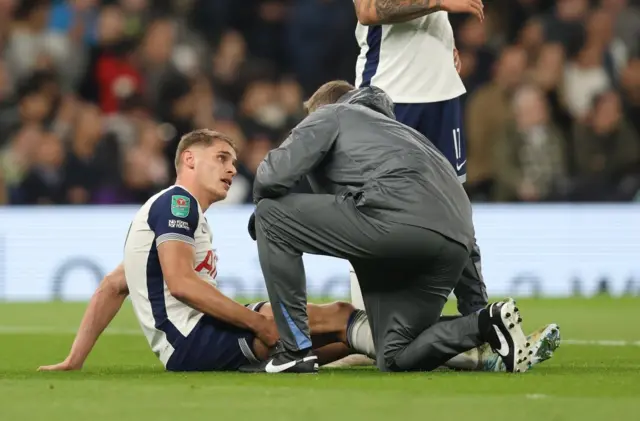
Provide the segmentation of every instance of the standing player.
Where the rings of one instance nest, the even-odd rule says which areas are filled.
[[[455,46],[453,31],[448,19],[448,13],[471,13],[482,21],[484,17],[482,0],[354,0],[358,22],[356,30],[356,38],[361,48],[356,67],[356,87],[376,86],[381,88],[392,98],[396,120],[418,130],[441,151],[452,165],[461,183],[466,180],[466,149],[462,123],[461,96],[467,92],[459,75],[461,65]],[[454,291],[460,313],[466,315],[483,308],[488,300],[485,283],[482,278],[479,249],[475,244],[468,262]],[[535,348],[541,351],[537,361],[549,358],[559,343],[559,330],[557,325],[550,325],[537,331],[530,337],[536,344]],[[364,307],[360,285],[352,267],[350,276],[352,303],[359,308]],[[349,362],[360,362],[357,357]]]
[[[361,48],[356,67],[356,86],[363,87],[374,85],[383,89],[393,101],[396,119],[420,132],[440,150],[453,166],[460,181],[464,182],[466,178],[466,157],[460,98],[466,91],[458,72],[459,68],[452,27],[449,22],[447,12],[474,13],[480,20],[484,19],[482,0],[354,0],[358,19],[356,38]],[[479,250],[474,246],[472,258],[454,292],[458,299],[458,308],[462,315],[468,314],[486,306],[488,299],[485,286],[481,276]],[[352,271],[352,299],[357,307],[362,303],[360,290],[357,279]]]

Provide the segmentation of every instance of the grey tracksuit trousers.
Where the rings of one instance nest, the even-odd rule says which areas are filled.
[[[435,369],[456,355],[482,344],[477,313],[445,321],[439,321],[444,304],[465,271],[473,272],[475,268],[465,247],[435,232],[423,228],[377,220],[365,215],[356,207],[352,198],[313,194],[292,194],[276,199],[264,199],[258,203],[256,211],[256,235],[260,261],[278,329],[285,346],[290,352],[312,347],[306,311],[307,295],[302,253],[332,256],[349,260],[356,271],[362,291],[367,314],[370,321],[376,348],[378,368],[385,371],[410,371]]]

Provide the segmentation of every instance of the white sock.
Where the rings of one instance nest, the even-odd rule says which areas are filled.
[[[347,339],[351,348],[357,352],[366,355],[370,358],[375,359],[375,349],[370,326],[366,313],[362,310],[357,310],[352,319],[347,329]]]
[[[350,265],[350,283],[351,303],[356,309],[365,310],[364,302],[361,290],[357,276],[353,267]]]

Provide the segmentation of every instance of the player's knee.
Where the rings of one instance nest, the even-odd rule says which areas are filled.
[[[263,199],[258,202],[256,207],[255,214],[257,220],[263,220],[269,217],[273,212],[277,205],[277,201],[270,199]]]
[[[330,305],[334,313],[338,314],[339,315],[343,315],[350,316],[356,309],[352,304],[345,302],[340,301],[330,304]]]
[[[329,304],[317,305],[310,304],[307,311],[312,315],[314,328],[319,331],[325,332],[330,331],[334,331],[340,327],[345,329],[353,312],[355,309],[351,304],[344,302],[334,302]]]
[[[377,365],[379,370],[383,372],[397,372],[404,371],[399,368],[395,362],[395,358],[385,358],[387,357],[380,359],[377,360]]]
[[[382,371],[389,372],[396,372],[405,371],[398,363],[398,358],[402,349],[397,346],[393,346],[386,344],[383,347],[382,358],[378,358],[377,361],[378,368]]]

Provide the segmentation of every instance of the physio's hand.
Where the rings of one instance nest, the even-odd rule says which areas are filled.
[[[279,339],[279,334],[277,330],[276,324],[272,318],[261,315],[260,322],[255,328],[254,332],[259,340],[260,339],[267,347],[273,347]]]
[[[71,363],[70,359],[65,359],[64,361],[57,364],[39,367],[37,371],[72,371],[81,370],[82,366],[75,365]]]
[[[249,234],[254,241],[256,241],[256,237],[255,218],[255,211],[251,216],[249,220],[248,226],[248,230]]]
[[[440,0],[441,4],[441,9],[452,13],[470,13],[475,15],[480,21],[484,20],[483,4],[482,0]]]

